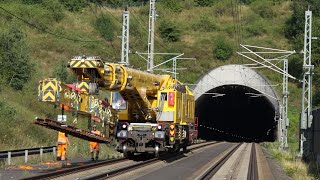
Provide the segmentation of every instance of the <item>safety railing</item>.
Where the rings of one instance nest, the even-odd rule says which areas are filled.
[[[27,149],[16,150],[0,151],[0,160],[1,160],[7,159],[8,165],[10,165],[12,157],[16,157],[23,156],[25,157],[25,163],[29,162],[28,161],[28,156],[31,155],[40,154],[40,156],[41,160],[44,153],[49,153],[53,152],[54,156],[56,153],[57,146],[50,146],[48,147],[33,148]]]

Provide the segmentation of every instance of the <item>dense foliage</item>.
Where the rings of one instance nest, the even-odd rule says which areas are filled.
[[[165,41],[170,42],[175,42],[180,40],[181,35],[181,31],[178,27],[174,22],[165,20],[160,23],[159,30],[161,36]]]
[[[215,56],[215,58],[216,58],[220,60],[226,60],[230,58],[231,57],[233,53],[233,49],[231,45],[224,39],[222,38],[218,38],[217,42],[217,46],[214,48],[214,52],[213,52]]]
[[[96,19],[95,26],[98,31],[99,31],[100,35],[108,41],[113,41],[114,39],[114,26],[110,16],[105,14],[102,14]]]
[[[4,81],[5,79],[5,83],[17,90],[21,90],[26,82],[30,79],[32,70],[32,64],[30,63],[29,50],[26,42],[25,35],[17,25],[13,24],[7,32],[3,32],[0,37],[0,74]]]
[[[320,1],[315,0],[311,0],[303,1],[296,0],[292,3],[291,7],[293,11],[292,17],[287,20],[286,24],[285,35],[290,41],[294,49],[298,52],[303,52],[304,40],[305,15],[305,12],[309,7],[312,12],[312,37],[320,37],[320,29],[318,28],[320,24],[319,22],[320,18]],[[312,43],[312,63],[315,67],[314,72],[320,72],[320,44],[313,40]],[[319,88],[315,88],[313,102],[315,106],[320,106],[320,101],[319,94],[320,92]],[[289,64],[295,65],[294,64],[302,66],[303,56],[299,55],[300,59],[298,61],[297,56],[291,58]],[[301,77],[302,72],[302,68],[297,68],[294,66],[292,66],[293,70],[288,69],[298,77]],[[314,85],[320,85],[320,79],[316,73],[313,81]]]

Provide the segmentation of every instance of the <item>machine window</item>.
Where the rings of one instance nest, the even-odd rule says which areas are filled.
[[[112,108],[115,109],[123,110],[127,109],[127,103],[123,98],[119,92],[112,92]]]

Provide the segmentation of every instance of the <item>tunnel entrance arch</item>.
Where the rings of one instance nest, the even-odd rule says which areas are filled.
[[[232,141],[254,141],[258,142],[265,141],[275,141],[277,138],[277,125],[280,114],[280,104],[278,96],[276,92],[265,77],[247,66],[241,65],[225,65],[212,70],[198,80],[194,88],[196,104],[196,115],[199,120],[199,137],[205,139],[223,140]]]

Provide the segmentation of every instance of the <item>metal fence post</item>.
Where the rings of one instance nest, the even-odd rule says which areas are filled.
[[[43,147],[41,147],[40,150],[40,158],[42,162],[43,151]]]
[[[28,161],[28,150],[25,150],[25,163],[29,162]]]
[[[9,150],[8,155],[8,165],[11,165],[11,152]]]
[[[56,154],[56,147],[53,147],[53,155],[55,158]]]

